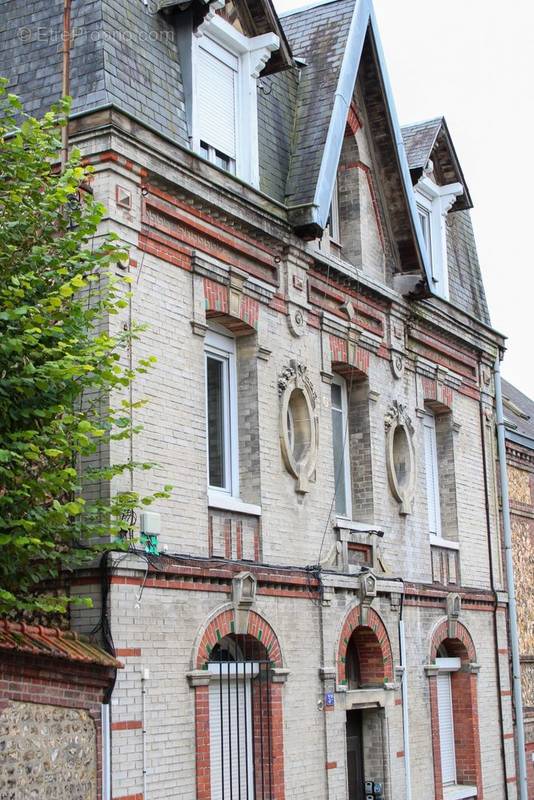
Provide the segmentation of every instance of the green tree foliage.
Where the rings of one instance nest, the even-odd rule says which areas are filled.
[[[119,543],[135,507],[166,495],[169,489],[141,500],[133,491],[118,492],[106,500],[83,499],[82,486],[112,479],[150,465],[127,462],[90,470],[91,458],[102,442],[126,438],[133,434],[128,390],[136,375],[149,367],[151,358],[132,365],[124,355],[139,329],[112,334],[106,322],[128,304],[127,278],[113,278],[127,255],[113,235],[96,236],[105,209],[88,195],[80,200],[80,186],[89,179],[90,170],[82,164],[79,152],[73,152],[63,175],[57,170],[60,125],[65,124],[66,101],[39,120],[24,115],[19,99],[7,93],[4,81],[0,85],[0,611],[64,611],[68,599],[48,590],[59,576],[94,559],[96,553]]]

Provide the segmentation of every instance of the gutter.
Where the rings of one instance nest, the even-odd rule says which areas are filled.
[[[508,476],[506,461],[506,433],[503,408],[500,369],[500,356],[497,356],[494,371],[498,456],[500,481],[501,485],[503,539],[508,597],[509,598],[508,615],[512,664],[512,688],[515,717],[518,771],[518,791],[520,800],[528,800],[527,772],[525,745],[524,718],[522,700],[520,672],[520,654],[517,621],[517,611],[512,552],[512,543],[509,498]]]
[[[405,781],[405,800],[412,800],[411,771],[410,736],[409,719],[407,661],[404,622],[403,615],[404,593],[401,597],[400,612],[398,624],[399,636],[400,662],[402,672],[401,679],[402,705],[402,721],[404,753]]]
[[[482,396],[479,402],[479,417],[483,464],[485,507],[487,542],[490,579],[490,585],[495,599],[493,611],[493,625],[496,687],[501,688],[501,669],[500,662],[497,613],[498,615],[497,592],[495,580],[495,572],[492,542],[492,528],[489,497],[488,452],[486,441],[485,420]],[[505,778],[505,800],[509,800],[509,789],[506,758],[504,747],[500,746],[503,774]],[[505,730],[503,714],[502,698],[499,698],[498,706],[501,741],[504,742]],[[494,463],[495,455],[494,448],[491,447],[490,459]],[[479,370],[482,364],[479,359]]]
[[[505,435],[506,440],[524,447],[531,450],[534,450],[534,439],[524,434],[521,434],[507,429]]]
[[[71,42],[71,4],[72,0],[64,0],[63,15],[63,37],[62,60],[62,97],[64,98],[70,95],[70,64]],[[65,172],[69,156],[69,127],[68,119],[61,129],[61,173]]]
[[[368,0],[357,0],[356,7],[351,20],[334,98],[331,117],[323,153],[311,212],[314,223],[324,230],[327,222],[344,135],[345,127],[363,49],[367,28],[369,24],[369,13]]]

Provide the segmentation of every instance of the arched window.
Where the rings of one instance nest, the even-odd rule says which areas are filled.
[[[376,634],[370,627],[358,626],[352,633],[347,647],[345,664],[347,685],[349,690],[379,686],[383,686],[385,678],[384,659],[382,648]]]
[[[481,769],[477,701],[477,686],[476,682],[478,666],[474,662],[474,651],[468,632],[458,624],[460,638],[443,638],[435,648],[435,659],[430,684],[430,690],[435,772],[435,797],[440,800],[454,790],[454,797],[471,798],[481,792]]]

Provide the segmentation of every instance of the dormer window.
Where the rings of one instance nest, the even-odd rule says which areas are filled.
[[[199,40],[197,71],[198,88],[197,101],[197,121],[200,155],[223,169],[235,173],[237,146],[239,101],[238,89],[240,73],[240,58],[206,35]]]
[[[432,288],[433,293],[445,299],[449,298],[447,255],[446,222],[447,214],[456,200],[464,191],[462,184],[457,183],[440,186],[431,177],[433,164],[429,162],[429,166],[414,188],[415,192],[419,219],[432,274]]]
[[[192,63],[193,149],[206,160],[255,186],[259,186],[257,107],[257,78],[274,50],[278,49],[279,39],[273,32],[253,37],[247,37],[226,20],[210,12],[193,36]]]

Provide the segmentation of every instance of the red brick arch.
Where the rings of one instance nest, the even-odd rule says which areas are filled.
[[[195,692],[196,791],[196,800],[211,800],[210,702],[209,689],[209,680],[201,676],[201,680],[193,684]],[[271,800],[285,800],[283,733],[283,708],[282,683],[273,680],[269,690],[271,710],[270,750],[271,766],[273,776]],[[197,640],[198,644],[194,653],[193,663],[198,671],[205,670],[204,675],[208,676],[207,667],[212,650],[225,636],[236,633],[235,613],[233,608],[226,607],[214,616],[207,624]],[[272,627],[263,617],[254,611],[249,611],[246,633],[261,643],[265,649],[273,667],[280,668],[283,664],[281,649],[278,639]],[[255,714],[262,714],[266,704],[265,698],[263,703],[255,703]],[[255,764],[267,757],[258,746],[255,758]],[[255,690],[262,691],[262,686],[258,685]]]
[[[430,644],[430,664],[435,663],[440,645],[446,642],[448,655],[460,658],[463,667],[451,674],[451,683],[457,779],[459,784],[475,784],[477,788],[477,800],[483,800],[483,792],[478,713],[476,652],[472,638],[466,627],[457,621],[451,623],[444,618],[433,631]],[[434,792],[435,800],[444,800],[444,791],[442,777],[437,680],[437,674],[430,670],[428,677],[431,719],[432,743],[434,767]]]
[[[236,632],[234,609],[230,608],[220,612],[208,623],[201,637],[194,661],[196,669],[202,669],[209,660],[211,652],[216,645],[226,636]],[[247,633],[262,643],[266,650],[269,658],[275,667],[282,667],[282,656],[279,641],[273,629],[267,621],[254,611],[249,611],[248,618]]]
[[[204,283],[204,290],[206,317],[220,323],[236,335],[247,334],[257,331],[259,316],[259,302],[240,291],[236,292],[232,303],[230,286],[205,278]]]
[[[364,632],[372,633],[381,650],[383,669],[383,679],[393,680],[393,658],[390,640],[386,629],[380,617],[373,609],[369,609],[366,623],[362,626],[361,619],[361,607],[356,605],[348,614],[344,621],[338,643],[337,654],[337,671],[338,685],[347,686],[346,667],[346,659],[349,642],[353,633],[359,629]]]
[[[461,623],[455,620],[449,628],[449,622],[446,618],[438,624],[431,637],[430,659],[430,663],[433,663],[437,657],[438,648],[447,640],[458,641],[464,646],[458,648],[458,655],[463,662],[472,663],[476,663],[476,650],[471,635],[465,626]]]
[[[454,399],[454,392],[452,388],[443,384],[441,381],[431,378],[422,378],[421,382],[424,402],[437,413],[443,413],[452,411]]]

